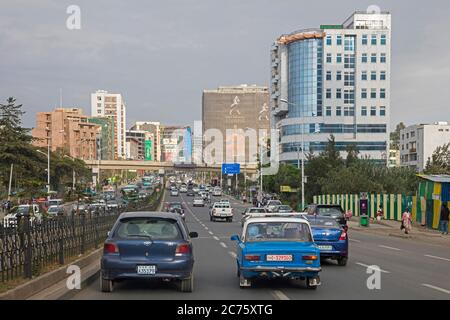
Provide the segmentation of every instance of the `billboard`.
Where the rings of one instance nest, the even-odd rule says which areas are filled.
[[[150,140],[145,140],[145,155],[144,159],[147,161],[151,161],[153,160],[152,153],[152,141]]]
[[[225,174],[239,174],[240,172],[240,164],[238,163],[226,163],[222,164],[222,173]]]

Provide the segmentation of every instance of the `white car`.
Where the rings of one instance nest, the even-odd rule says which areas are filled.
[[[52,218],[57,217],[59,213],[63,213],[63,210],[62,206],[54,205],[53,205],[49,207],[47,211],[47,215]]]
[[[20,205],[13,208],[12,208],[11,212],[4,217],[3,222],[3,226],[6,227],[16,227],[17,225],[17,217],[18,215],[22,215],[30,213],[30,205]],[[34,204],[32,206],[32,212],[30,218],[30,222],[32,225],[35,221],[39,223],[42,219],[42,213],[39,206],[40,205]]]
[[[201,197],[196,197],[195,199],[194,197],[193,204],[194,207],[199,206],[204,207],[205,205],[204,199]]]
[[[181,187],[180,188],[180,193],[187,193],[188,190],[187,187],[183,186]]]
[[[170,193],[171,196],[179,196],[179,191],[176,189],[172,189]]]
[[[269,212],[274,212],[278,207],[282,205],[281,201],[277,200],[268,200],[267,205],[266,203],[266,208],[268,211]]]
[[[222,190],[219,188],[214,188],[213,192],[213,196],[222,196]]]
[[[210,212],[210,221],[215,221],[218,219],[224,219],[229,222],[232,222],[233,218],[233,210],[230,204],[225,202],[215,202],[212,206]]]

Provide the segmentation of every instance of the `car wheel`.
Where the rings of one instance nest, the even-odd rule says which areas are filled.
[[[181,280],[180,283],[180,291],[183,292],[192,292],[194,288],[194,275],[195,274],[191,273],[189,278]]]
[[[347,257],[341,257],[340,259],[339,257],[337,261],[339,266],[346,266],[348,259]]]
[[[109,293],[113,291],[113,281],[111,280],[105,279],[101,276],[100,275],[101,291],[103,292],[107,292]]]

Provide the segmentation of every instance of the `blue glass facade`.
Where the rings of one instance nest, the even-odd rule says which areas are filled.
[[[364,141],[352,142],[336,141],[336,149],[339,151],[346,151],[346,148],[350,145],[355,145],[358,151],[386,151],[387,145],[386,141]],[[305,152],[321,152],[325,151],[328,142],[305,142]],[[282,152],[297,152],[297,147],[301,152],[301,142],[294,142],[290,143],[283,143],[281,146]]]
[[[288,70],[289,74],[288,99],[290,103],[289,108],[289,118],[294,118],[318,116],[322,116],[322,79],[323,39],[309,39],[288,44],[289,68]]]
[[[313,123],[303,124],[287,125],[282,127],[281,132],[283,136],[299,135],[303,132],[307,134],[317,132],[331,134],[356,133],[387,133],[387,124],[335,124]]]

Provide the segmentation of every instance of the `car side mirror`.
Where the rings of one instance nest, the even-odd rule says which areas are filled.
[[[198,233],[196,232],[190,232],[189,234],[190,238],[198,238]]]
[[[232,235],[230,238],[231,241],[236,241],[240,242],[240,239],[238,235]]]
[[[110,235],[110,231],[107,232],[107,237],[111,236]]]

